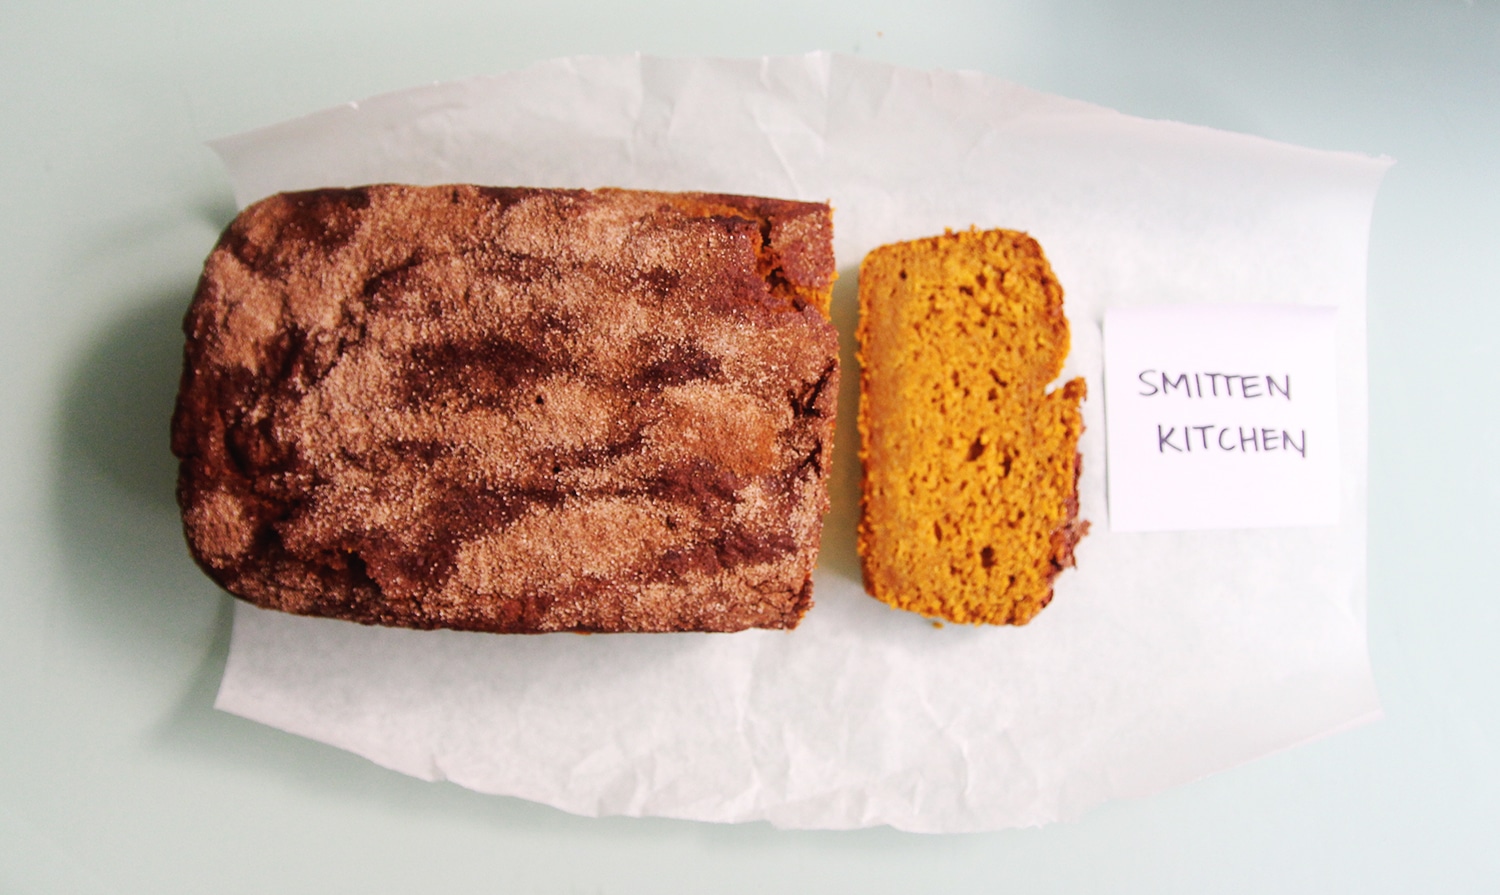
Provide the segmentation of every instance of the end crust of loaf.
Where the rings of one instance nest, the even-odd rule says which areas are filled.
[[[859,358],[863,368],[859,423],[863,472],[862,510],[858,541],[867,592],[890,605],[932,617],[968,624],[1026,624],[1053,599],[1053,579],[1074,561],[1074,548],[1089,526],[1078,518],[1079,438],[1083,428],[1079,406],[1087,391],[1081,377],[1047,390],[1062,370],[1070,339],[1061,289],[1036,241],[1021,232],[971,230],[877,248],[865,258],[860,271]]]
[[[186,320],[185,367],[172,431],[186,538],[199,565],[230,592],[261,607],[374,624],[503,632],[727,631],[794,627],[811,604],[811,578],[824,514],[838,380],[837,334],[826,318],[834,273],[828,205],[710,194],[379,185],[276,195],[249,207],[229,226],[209,258]]]

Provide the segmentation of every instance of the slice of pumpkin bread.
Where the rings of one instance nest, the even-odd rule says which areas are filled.
[[[1060,373],[1071,343],[1061,289],[1037,241],[1018,231],[967,231],[879,247],[864,259],[860,273],[859,359],[862,365],[859,425],[864,476],[858,544],[867,592],[892,606],[960,623],[1025,624],[1051,601],[1054,577],[1073,562],[1073,549],[1089,525],[1078,519],[1079,437],[1083,428],[1079,405],[1087,391],[1082,377],[1049,392],[1047,387]]]

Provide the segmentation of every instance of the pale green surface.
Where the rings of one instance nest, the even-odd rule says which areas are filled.
[[[1500,657],[1500,603],[1491,564],[1500,525],[1475,509],[1500,502],[1500,420],[1494,340],[1500,316],[1500,11],[1494,0],[1391,3],[1150,3],[1129,10],[1100,3],[789,4],[652,3],[633,7],[578,0],[547,5],[343,3],[176,4],[0,4],[0,297],[4,422],[0,432],[0,892],[761,892],[766,891],[1471,892],[1500,891]],[[756,54],[828,49],[922,67],[969,68],[1142,115],[1180,119],[1318,147],[1392,155],[1398,162],[1380,192],[1371,244],[1371,650],[1388,720],[1151,798],[1110,805],[1071,825],[984,835],[922,837],[883,830],[818,834],[652,820],[594,820],[393,775],[355,757],[211,710],[227,643],[228,602],[189,562],[178,532],[165,434],[181,351],[177,325],[204,255],[233,210],[227,185],[203,140],[373,93],[576,53]]]

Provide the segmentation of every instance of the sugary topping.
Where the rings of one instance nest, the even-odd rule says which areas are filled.
[[[387,185],[278,195],[245,209],[211,254],[187,321],[187,365],[173,429],[186,531],[200,564],[231,591],[263,606],[377,623],[506,631],[711,630],[793,626],[805,610],[823,512],[837,378],[837,337],[823,316],[833,276],[828,206],[726,196]]]

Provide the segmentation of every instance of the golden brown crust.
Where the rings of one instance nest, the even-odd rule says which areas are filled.
[[[859,340],[862,381],[859,421],[863,470],[862,508],[858,539],[867,592],[893,606],[962,623],[1025,624],[1052,600],[1054,576],[1074,562],[1073,551],[1089,524],[1078,519],[1079,436],[1083,429],[1079,404],[1087,394],[1083,379],[1075,379],[1048,393],[1047,386],[1060,374],[1070,344],[1061,290],[1038,244],[1022,232],[974,230],[881,247],[868,255],[861,266]]]
[[[715,630],[794,627],[812,601],[810,579],[824,512],[838,374],[836,333],[825,318],[834,271],[828,206],[722,195],[380,185],[277,195],[247,208],[229,227],[210,257],[186,321],[186,361],[173,431],[185,532],[199,565],[231,592],[262,607],[380,624],[511,632]]]

